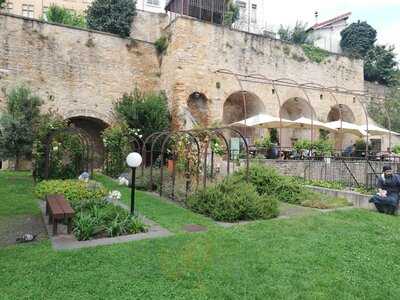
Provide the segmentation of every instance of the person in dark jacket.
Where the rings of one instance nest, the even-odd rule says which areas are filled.
[[[379,192],[374,196],[370,200],[370,202],[375,204],[377,210],[381,213],[392,214],[392,215],[396,214],[398,207],[399,202],[400,184],[400,176],[393,173],[390,166],[383,166],[383,173],[378,180],[378,184]]]

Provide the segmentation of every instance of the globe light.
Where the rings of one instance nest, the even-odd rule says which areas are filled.
[[[132,168],[136,168],[140,166],[142,162],[142,157],[139,153],[135,152],[133,152],[129,154],[126,159],[127,165]]]
[[[132,172],[131,189],[131,205],[130,209],[131,211],[131,215],[134,215],[135,211],[135,196],[136,176],[136,168],[140,166],[142,162],[142,156],[138,153],[136,152],[132,152],[127,156],[126,161],[127,165],[131,168]]]

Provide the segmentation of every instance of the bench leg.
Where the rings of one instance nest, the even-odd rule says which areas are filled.
[[[67,233],[70,234],[71,234],[72,230],[72,218],[70,217],[71,218],[67,218]]]
[[[47,216],[49,213],[49,208],[48,201],[46,200],[45,215]]]
[[[49,225],[53,224],[53,219],[51,211],[49,214]]]
[[[53,236],[57,235],[57,230],[58,220],[53,220]]]

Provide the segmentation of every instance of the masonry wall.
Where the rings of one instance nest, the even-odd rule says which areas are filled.
[[[131,33],[131,37],[135,39],[149,42],[154,43],[157,39],[163,35],[163,30],[168,24],[169,18],[167,14],[163,13],[155,13],[141,10],[137,10],[132,27]]]
[[[160,72],[158,59],[153,44],[129,39],[123,39],[113,35],[49,24],[35,20],[0,14],[0,70],[7,75],[0,79],[0,106],[4,105],[5,93],[17,85],[24,84],[28,86],[45,101],[44,110],[51,109],[59,111],[65,118],[83,116],[98,118],[109,124],[112,120],[112,103],[124,93],[132,90],[136,85],[145,90],[158,90]]]
[[[162,63],[162,71],[161,86],[166,90],[171,102],[171,106],[179,123],[187,124],[187,106],[186,102],[190,94],[196,91],[205,94],[209,101],[209,117],[212,122],[217,121],[223,122],[223,109],[224,103],[229,96],[237,91],[244,90],[255,94],[264,104],[264,112],[278,117],[279,106],[277,96],[271,93],[272,87],[260,84],[245,82],[240,86],[233,76],[216,73],[217,69],[226,69],[243,74],[261,74],[271,79],[288,78],[301,83],[312,82],[329,87],[338,86],[350,89],[357,89],[362,90],[364,86],[362,62],[338,55],[330,55],[323,63],[317,63],[309,60],[305,55],[301,47],[284,43],[280,41],[247,33],[231,30],[225,27],[217,26],[191,19],[181,17],[176,19],[166,30],[170,36],[170,44]],[[309,97],[318,119],[325,122],[332,106],[339,103],[348,105],[354,114],[357,122],[362,123],[363,115],[360,104],[352,96],[336,95],[336,99],[326,94],[321,100],[319,91],[308,91],[306,96],[301,89],[280,87],[278,92],[282,105],[286,100],[296,97],[304,99]]]

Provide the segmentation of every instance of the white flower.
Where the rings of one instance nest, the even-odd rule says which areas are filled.
[[[115,202],[119,201],[122,197],[122,195],[119,191],[115,190],[111,192],[110,191],[108,198],[111,202]]]
[[[122,185],[129,186],[129,180],[124,177],[119,177],[118,179],[119,185]]]

